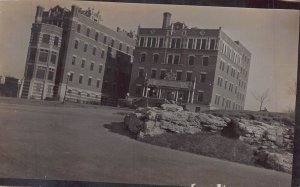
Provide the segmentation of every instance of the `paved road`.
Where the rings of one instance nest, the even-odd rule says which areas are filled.
[[[94,181],[130,183],[188,185],[195,183],[199,186],[209,187],[219,183],[227,184],[227,187],[235,187],[239,186],[248,187],[286,187],[290,186],[291,175],[278,172],[248,166],[164,148],[151,145],[133,140],[121,129],[119,124],[122,120],[126,111],[108,107],[88,108],[47,106],[35,104],[36,105],[9,103],[0,101],[0,177],[35,178]]]

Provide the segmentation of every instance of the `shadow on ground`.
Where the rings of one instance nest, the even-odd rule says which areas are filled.
[[[124,123],[122,122],[113,122],[110,124],[104,124],[104,127],[110,131],[110,132],[119,134],[120,135],[126,136],[134,139],[134,137],[130,132],[125,129],[124,128]]]

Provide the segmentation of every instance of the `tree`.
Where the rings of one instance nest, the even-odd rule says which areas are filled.
[[[268,101],[269,93],[269,89],[266,90],[266,91],[261,94],[256,94],[258,93],[254,92],[252,94],[255,100],[258,101],[260,106],[259,107],[259,111],[261,111],[264,103],[266,103]]]

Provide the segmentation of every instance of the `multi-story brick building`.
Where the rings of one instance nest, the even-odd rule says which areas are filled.
[[[124,76],[130,79],[132,58],[133,50],[135,46],[135,40],[132,33],[119,29],[115,31],[103,25],[99,11],[95,13],[92,9],[85,10],[73,5],[71,10],[57,6],[46,12],[43,7],[38,6],[36,12],[35,21],[32,26],[31,36],[25,70],[24,79],[20,96],[23,98],[32,98],[41,99],[50,98],[65,99],[76,101],[99,101],[104,94],[102,91],[102,85],[116,85],[119,70],[106,67],[106,63],[118,58],[118,65],[128,70],[123,71]],[[123,83],[121,89],[125,89],[125,94],[119,95],[115,92],[119,91],[118,85],[114,91],[106,92],[106,97],[114,97],[116,96],[125,97],[129,84],[129,80]],[[112,78],[105,80],[104,73],[107,68],[112,69]],[[130,66],[129,70],[126,66]]]
[[[166,12],[164,15],[162,28],[138,28],[138,45],[134,52],[134,59],[130,87],[130,95],[133,97],[151,97],[162,98],[175,101],[185,105],[191,109],[195,110],[210,109],[227,109],[240,110],[244,108],[244,105],[248,79],[251,54],[239,41],[234,41],[220,29],[200,29],[195,27],[191,28],[180,22],[171,23],[171,14]]]

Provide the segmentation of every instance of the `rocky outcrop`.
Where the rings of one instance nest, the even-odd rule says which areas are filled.
[[[246,119],[237,115],[234,119],[231,117],[218,115],[218,116],[208,113],[196,113],[182,110],[183,108],[174,104],[164,104],[160,107],[155,107],[139,108],[133,113],[126,115],[124,121],[124,127],[130,131],[136,138],[143,138],[146,136],[154,136],[166,133],[181,133],[194,134],[198,132],[219,132],[224,136],[229,138],[238,139],[252,146],[255,150],[255,156],[258,163],[266,168],[270,168],[286,172],[291,172],[292,163],[293,135],[293,126],[285,124],[279,120],[275,120],[268,123],[252,119]]]

